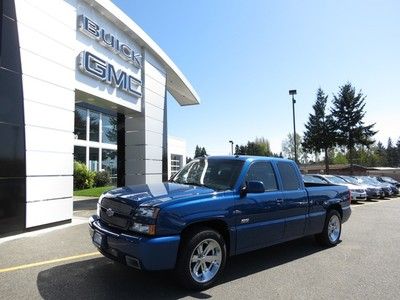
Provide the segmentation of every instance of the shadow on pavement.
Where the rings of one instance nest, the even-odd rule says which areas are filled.
[[[39,273],[37,279],[37,287],[43,299],[108,299],[113,298],[122,299],[126,298],[141,299],[176,299],[188,296],[199,299],[207,299],[211,297],[206,291],[200,292],[194,292],[183,289],[177,284],[171,271],[147,272],[142,272],[114,262],[106,258],[102,257],[54,267]],[[219,284],[239,279],[289,262],[315,253],[325,249],[317,244],[311,236],[301,239],[234,257],[229,260]]]

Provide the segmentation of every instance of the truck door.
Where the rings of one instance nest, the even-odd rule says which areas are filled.
[[[250,166],[246,176],[244,184],[249,181],[260,181],[264,183],[265,188],[265,192],[261,193],[247,193],[247,195],[238,199],[234,210],[237,232],[237,252],[239,253],[266,246],[274,243],[283,238],[285,218],[281,211],[281,208],[283,199],[282,192],[278,190],[277,178],[270,162],[264,161],[254,163]]]
[[[286,217],[284,236],[285,239],[289,239],[302,236],[304,233],[306,220],[306,216],[308,211],[308,196],[304,187],[300,180],[297,168],[292,162],[278,162],[277,167],[281,178],[284,202],[283,203],[282,208]]]

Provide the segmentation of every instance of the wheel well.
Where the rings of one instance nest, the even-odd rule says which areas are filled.
[[[205,221],[193,223],[184,228],[181,234],[182,238],[183,239],[187,238],[193,230],[195,230],[202,227],[206,227],[214,230],[221,234],[225,242],[226,246],[227,256],[229,256],[230,250],[230,238],[228,226],[224,221],[218,220],[208,220],[210,221]]]
[[[341,219],[343,218],[343,213],[342,208],[339,204],[335,204],[331,206],[328,209],[328,211],[333,210],[335,210],[339,212]]]

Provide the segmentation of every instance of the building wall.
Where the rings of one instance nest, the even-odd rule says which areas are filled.
[[[5,231],[15,231],[9,226],[2,226],[13,218],[16,230],[20,230],[71,219],[73,212],[73,161],[74,143],[80,146],[83,142],[74,140],[74,121],[76,104],[82,102],[117,115],[118,185],[124,185],[160,182],[167,177],[167,116],[166,89],[170,92],[181,105],[199,104],[198,96],[185,77],[158,45],[110,1],[100,0],[4,0],[0,2],[1,19],[0,36],[1,43],[0,78],[0,139],[6,142],[0,149],[0,236]],[[96,22],[90,31],[81,26],[83,15]],[[120,50],[127,46],[137,54],[133,62]],[[120,43],[120,47],[112,49],[107,45],[113,35]],[[99,39],[98,32],[107,33],[108,41]],[[92,60],[84,64],[85,53],[91,53]],[[132,88],[128,90],[126,83],[131,84]]]
[[[150,53],[144,52],[144,70],[143,107],[143,113],[140,117],[127,115],[126,118],[126,134],[125,138],[126,142],[126,161],[125,165],[126,171],[126,185],[147,183],[162,182],[163,139],[164,127],[164,116],[165,92],[166,76],[165,69],[154,59]]]
[[[135,52],[140,54],[142,51],[141,47],[135,42],[124,32],[92,6],[85,1],[76,1],[68,0],[75,8],[74,14],[69,17],[73,20],[74,40],[74,60],[71,65],[79,65],[80,55],[84,50],[94,54],[114,66],[116,70],[122,70],[130,74],[143,81],[142,73],[142,69],[136,67],[132,64],[126,61],[117,54],[77,28],[79,25],[77,21],[79,16],[84,15],[92,20],[108,33],[113,35],[122,43],[130,46]],[[133,96],[102,81],[87,75],[82,72],[76,66],[75,77],[75,88],[88,94],[93,98],[98,97],[111,103],[110,107],[126,109],[127,112],[131,111],[142,112],[142,98]],[[141,93],[141,86],[137,86],[137,91]],[[66,2],[62,0],[55,0],[56,1]]]
[[[21,65],[19,51],[18,31],[16,19],[14,1],[10,0],[4,0],[0,2],[0,108],[0,135],[1,139],[0,154],[0,235],[12,231],[19,231],[25,229],[25,190],[26,186],[25,169],[25,141],[24,118]]]
[[[180,157],[180,168],[182,168],[186,163],[186,141],[178,138],[177,137],[169,136],[168,139],[168,178],[171,178],[172,174],[172,170],[171,157],[172,155],[176,155]]]
[[[25,114],[26,174],[26,228],[69,219],[72,215],[73,169],[73,145],[75,86],[75,39],[76,9],[73,1],[65,1],[57,0],[51,1],[15,0],[20,44]]]
[[[26,171],[26,227],[28,228],[72,218],[73,188],[74,111],[76,101],[82,101],[101,106],[119,113],[126,122],[122,125],[125,135],[117,145],[124,148],[122,162],[124,167],[122,184],[132,184],[158,182],[162,181],[162,168],[164,123],[164,110],[166,90],[166,70],[146,49],[142,49],[129,35],[89,4],[91,1],[65,0],[15,0],[21,54],[24,116]],[[142,85],[137,85],[137,90],[143,97],[136,97],[102,81],[84,74],[80,69],[80,56],[83,51],[89,51],[114,66],[116,70],[121,70],[133,75],[142,81]],[[80,15],[85,15],[93,20],[107,32],[115,35],[121,43],[125,43],[142,55],[142,68],[134,66],[109,49],[79,30],[78,19]]]

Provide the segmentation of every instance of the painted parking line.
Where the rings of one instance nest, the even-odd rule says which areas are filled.
[[[44,261],[33,263],[16,266],[2,269],[0,269],[0,273],[4,273],[18,270],[31,268],[39,266],[57,263],[62,262],[79,259],[82,258],[98,256],[102,255],[98,252],[90,252],[92,253],[88,253],[72,256],[56,259]]]

